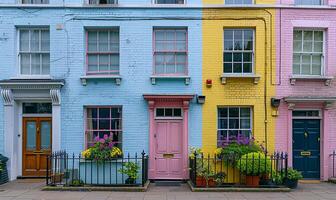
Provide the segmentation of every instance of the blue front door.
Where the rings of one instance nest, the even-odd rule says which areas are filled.
[[[302,172],[303,177],[306,179],[320,179],[320,119],[294,119],[293,122],[293,168],[297,170]]]

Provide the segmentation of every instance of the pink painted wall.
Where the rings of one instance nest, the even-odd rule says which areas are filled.
[[[279,5],[280,4],[287,5],[294,5],[294,0],[278,0]],[[324,5],[336,5],[336,0],[324,0]]]
[[[290,96],[311,96],[336,97],[336,82],[333,81],[330,86],[325,86],[323,81],[297,81],[295,85],[290,85],[290,78],[292,74],[293,37],[293,28],[316,28],[325,29],[326,33],[325,62],[325,76],[336,76],[336,12],[331,10],[289,9],[282,9],[277,11],[276,31],[277,53],[277,97],[282,98]],[[321,179],[327,180],[331,173],[331,164],[328,158],[329,154],[336,148],[336,109],[335,105],[330,109],[324,109],[324,105],[320,103],[301,104],[296,104],[295,108],[302,108],[321,109],[323,118],[321,138]],[[279,116],[277,117],[276,138],[276,150],[289,151],[290,159],[289,163],[292,164],[291,152],[292,122],[291,113],[286,102],[282,101],[279,110]],[[282,2],[289,2],[289,0],[282,0]]]

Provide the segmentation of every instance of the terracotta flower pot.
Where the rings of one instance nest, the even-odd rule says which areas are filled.
[[[254,187],[258,187],[259,185],[260,177],[258,176],[246,176],[246,185],[249,186]]]
[[[197,176],[196,179],[196,186],[199,187],[207,187],[207,183],[205,178],[203,177]],[[213,186],[215,186],[215,182],[213,178],[209,178],[208,183],[208,187]]]

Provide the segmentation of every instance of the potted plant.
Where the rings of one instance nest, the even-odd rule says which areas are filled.
[[[271,162],[270,158],[263,153],[259,152],[255,152],[253,153],[249,153],[242,156],[237,162],[237,167],[241,173],[243,173],[246,177],[246,185],[251,186],[255,187],[259,186],[260,176],[262,176],[268,174],[271,170]]]
[[[206,187],[213,186],[215,185],[214,178],[213,180],[214,173],[213,168],[211,162],[206,159],[200,158],[195,158],[197,159],[196,161],[197,165],[196,170],[197,175],[196,180],[196,184],[197,186]]]
[[[286,176],[283,180],[283,184],[292,189],[298,188],[297,187],[298,183],[298,179],[299,180],[303,178],[302,173],[294,169],[290,168],[289,168],[287,172],[287,178]]]
[[[140,168],[139,165],[134,162],[128,162],[123,164],[123,168],[119,169],[118,171],[123,174],[126,174],[128,177],[125,181],[126,184],[135,184],[138,177],[138,172]]]
[[[219,186],[223,185],[225,177],[226,177],[226,174],[223,172],[219,172],[214,175],[214,179],[217,185]]]

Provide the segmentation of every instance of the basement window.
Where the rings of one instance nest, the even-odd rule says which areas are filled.
[[[119,2],[116,0],[89,0],[88,4],[89,2],[89,4],[98,5],[103,5],[107,4],[105,5],[112,4],[116,4]]]

